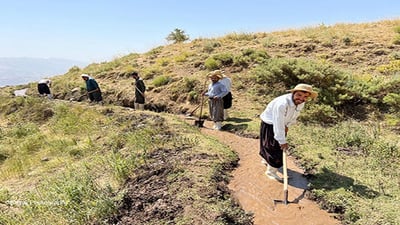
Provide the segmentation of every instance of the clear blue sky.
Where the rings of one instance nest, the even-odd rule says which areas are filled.
[[[89,62],[99,62],[112,59],[133,52],[142,53],[159,46],[168,44],[165,38],[176,28],[182,29],[191,39],[217,37],[232,33],[268,32],[293,28],[303,28],[322,24],[331,25],[338,23],[358,23],[400,18],[400,0],[197,0],[46,0],[0,0],[0,57],[22,57],[59,58],[74,59]]]

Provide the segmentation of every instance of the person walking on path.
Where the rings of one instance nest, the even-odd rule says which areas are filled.
[[[262,163],[267,164],[267,169],[265,173],[270,179],[274,179],[282,182],[282,178],[277,175],[278,168],[282,167],[283,163],[282,158],[283,154],[288,148],[288,144],[286,138],[289,127],[295,123],[308,98],[315,99],[318,95],[318,93],[314,91],[311,85],[305,84],[298,84],[292,89],[288,91],[292,93],[282,95],[272,100],[267,106],[260,116],[261,121],[260,134],[260,149],[259,153],[262,158]]]
[[[214,129],[219,130],[221,130],[222,126],[222,121],[224,121],[223,114],[224,107],[223,106],[223,96],[225,96],[228,92],[228,91],[224,85],[220,82],[218,81],[222,78],[222,74],[221,71],[214,71],[210,73],[209,72],[208,78],[210,78],[211,82],[208,87],[208,91],[203,94],[209,98],[208,104],[209,102],[209,113],[212,121],[214,121]]]
[[[95,79],[87,74],[82,74],[81,76],[84,81],[85,81],[86,85],[87,94],[91,102],[101,102],[102,100],[102,94],[99,86]]]
[[[132,76],[135,80],[135,97],[134,108],[140,110],[144,110],[145,98],[145,93],[146,87],[142,78],[141,79],[139,75],[137,72],[133,72],[132,75]]]
[[[221,70],[222,75],[222,79],[218,82],[221,82],[226,88],[228,92],[223,98],[224,116],[224,120],[227,120],[228,118],[228,109],[231,108],[232,104],[232,97],[231,90],[232,82],[231,78],[227,76]]]
[[[37,87],[38,89],[39,94],[45,96],[46,96],[50,99],[52,99],[51,90],[50,92],[51,83],[52,83],[50,79],[41,79],[38,83]]]

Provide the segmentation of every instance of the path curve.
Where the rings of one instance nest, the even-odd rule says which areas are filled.
[[[258,153],[259,140],[255,139],[242,137],[226,131],[217,131],[212,129],[213,123],[205,120],[204,127],[200,129],[202,133],[216,137],[221,142],[229,146],[238,153],[240,159],[238,168],[233,171],[233,178],[229,184],[229,188],[243,209],[247,212],[252,212],[254,215],[254,225],[337,225],[341,223],[333,217],[334,215],[320,209],[316,203],[304,197],[308,182],[304,176],[302,176],[303,172],[294,162],[294,161],[289,155],[288,160],[288,173],[289,177],[288,196],[289,201],[299,200],[297,204],[293,203],[288,205],[278,204],[274,205],[274,200],[283,200],[283,184],[268,178],[264,175],[266,169],[265,165],[261,164],[261,159]]]

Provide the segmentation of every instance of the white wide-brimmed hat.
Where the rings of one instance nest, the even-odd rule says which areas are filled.
[[[318,95],[318,93],[314,91],[313,90],[312,86],[310,85],[301,83],[301,84],[296,85],[293,89],[287,91],[294,93],[296,91],[301,91],[310,93],[310,97],[313,99],[315,99]]]
[[[217,79],[222,79],[223,75],[222,71],[220,70],[215,70],[213,71],[208,74],[208,78],[215,77],[219,78]]]

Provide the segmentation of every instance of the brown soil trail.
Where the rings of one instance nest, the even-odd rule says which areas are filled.
[[[231,147],[240,156],[239,166],[233,173],[233,178],[230,183],[229,187],[235,197],[246,212],[252,212],[254,215],[254,224],[259,225],[336,225],[341,223],[334,219],[332,214],[320,209],[316,203],[303,197],[307,188],[307,182],[306,177],[302,176],[303,172],[300,168],[296,166],[292,158],[288,156],[288,166],[289,184],[288,191],[289,195],[288,200],[293,201],[298,200],[298,203],[288,204],[289,205],[278,204],[274,206],[273,200],[283,200],[283,184],[266,177],[264,173],[266,169],[265,165],[261,164],[261,159],[258,153],[259,140],[255,139],[240,137],[229,132],[212,130],[212,122],[205,121],[204,126],[201,130],[202,133],[213,136],[223,143]]]

